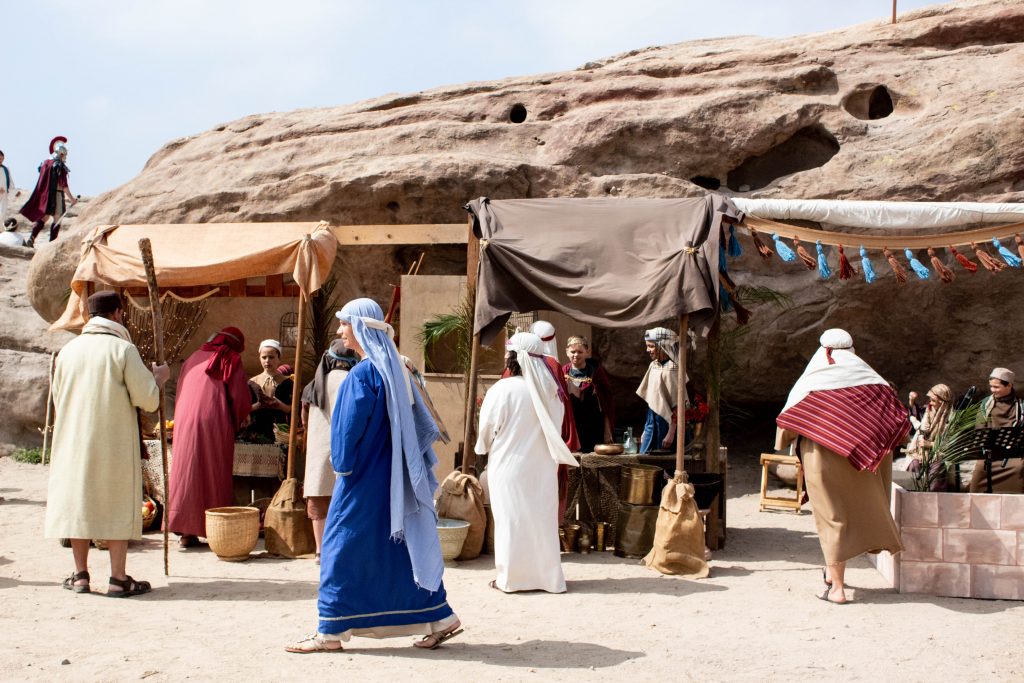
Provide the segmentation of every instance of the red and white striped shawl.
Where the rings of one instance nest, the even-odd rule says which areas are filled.
[[[886,454],[892,451],[910,430],[907,410],[899,402],[889,385],[871,384],[830,390],[812,391],[803,399],[777,417],[778,426],[803,436],[847,458],[854,469],[875,471]]]

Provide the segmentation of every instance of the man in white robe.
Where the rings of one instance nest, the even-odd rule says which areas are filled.
[[[147,368],[122,322],[124,313],[118,293],[104,290],[88,298],[90,317],[80,336],[66,344],[57,357],[53,381],[53,396],[56,413],[44,533],[47,538],[70,538],[76,571],[62,583],[64,588],[79,593],[90,593],[88,554],[91,539],[107,540],[111,567],[107,596],[126,597],[150,591],[149,582],[136,580],[126,574],[127,541],[142,538],[142,481],[139,430],[136,408],[151,412],[158,408],[160,388],[170,376],[167,364]]]
[[[496,578],[490,585],[505,592],[542,590],[553,593],[565,593],[566,585],[561,565],[557,523],[558,494],[557,469],[559,464],[578,465],[563,441],[557,425],[561,424],[563,409],[554,380],[541,359],[530,355],[541,343],[535,334],[519,333],[508,341],[506,362],[512,376],[502,379],[486,393],[481,408],[476,453],[489,455],[487,466],[490,498],[494,520]]]

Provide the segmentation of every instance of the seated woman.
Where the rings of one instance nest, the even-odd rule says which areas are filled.
[[[259,348],[260,362],[264,372],[249,379],[253,403],[251,407],[250,424],[243,435],[247,439],[270,442],[274,439],[274,425],[278,423],[289,423],[293,388],[293,380],[280,372],[282,360],[280,342],[272,339],[262,341]]]
[[[923,461],[927,460],[937,437],[945,431],[950,414],[953,395],[952,391],[946,384],[936,384],[927,393],[927,406],[922,416],[917,429],[906,448],[907,459],[893,466],[918,474]],[[929,464],[928,480],[930,481],[929,489],[935,491],[947,491],[947,483],[942,462],[934,462]]]
[[[564,365],[562,369],[572,408],[572,413],[579,438],[581,452],[592,452],[596,444],[613,441],[614,408],[608,376],[598,362],[590,357],[590,348],[587,338],[580,336],[573,336],[568,339],[566,352],[570,362]]]

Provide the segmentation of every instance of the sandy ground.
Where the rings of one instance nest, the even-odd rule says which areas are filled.
[[[72,570],[71,552],[42,537],[47,469],[0,458],[0,576],[0,680],[149,681],[205,680],[230,681],[295,680],[441,680],[524,681],[611,680],[781,680],[1020,681],[1024,676],[1020,644],[1024,631],[1024,603],[954,599],[894,594],[864,558],[852,562],[847,574],[855,603],[840,607],[821,602],[820,553],[810,513],[757,513],[757,467],[754,456],[731,456],[728,547],[714,555],[710,579],[695,582],[662,576],[610,553],[563,555],[569,593],[505,595],[486,587],[494,566],[489,555],[445,571],[448,595],[467,631],[433,653],[413,649],[409,639],[351,641],[344,654],[290,655],[282,645],[314,631],[318,567],[311,561],[255,558],[243,563],[221,562],[207,549],[171,552],[171,577],[162,576],[161,536],[149,535],[129,551],[129,573],[154,582],[155,592],[139,598],[112,601],[98,594],[77,595],[59,588],[59,581]],[[108,558],[94,550],[90,557],[94,587],[104,591]]]

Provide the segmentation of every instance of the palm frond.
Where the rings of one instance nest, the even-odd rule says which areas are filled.
[[[749,305],[772,304],[781,308],[786,309],[792,308],[794,304],[792,297],[784,293],[765,286],[740,285],[735,290],[734,297],[738,302],[744,305]]]

